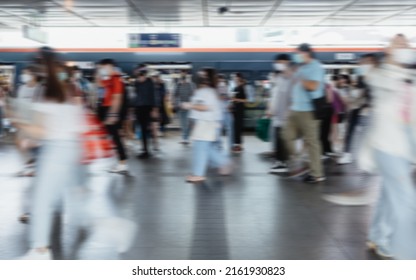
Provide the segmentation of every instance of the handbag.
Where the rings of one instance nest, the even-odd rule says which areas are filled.
[[[256,136],[261,140],[265,142],[269,141],[269,135],[271,120],[268,118],[261,118],[256,121]]]
[[[109,158],[114,155],[113,148],[113,142],[110,138],[106,130],[94,113],[88,111],[85,115],[86,125],[86,129],[81,138],[82,139],[83,155],[82,164],[88,164],[95,160],[105,158]]]
[[[195,120],[193,128],[191,135],[191,139],[193,140],[202,141],[216,141],[218,137],[220,125],[219,122],[215,121]]]

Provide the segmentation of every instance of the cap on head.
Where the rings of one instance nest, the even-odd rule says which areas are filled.
[[[297,49],[299,51],[312,53],[313,51],[313,50],[310,44],[306,43],[303,43],[299,45]]]
[[[289,54],[283,53],[281,54],[279,54],[275,56],[275,61],[289,61],[290,63],[291,59],[291,56]]]

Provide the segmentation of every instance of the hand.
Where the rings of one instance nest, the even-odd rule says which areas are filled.
[[[267,112],[266,112],[265,116],[268,118],[272,118],[273,116],[273,114],[269,111]]]
[[[110,116],[112,117],[107,117],[105,121],[105,125],[113,125],[118,121],[118,117],[114,116]]]
[[[192,109],[192,104],[188,102],[185,102],[181,104],[181,108],[185,110],[189,110]]]
[[[155,119],[159,118],[159,111],[156,107],[155,110],[154,108],[151,114],[151,117]]]

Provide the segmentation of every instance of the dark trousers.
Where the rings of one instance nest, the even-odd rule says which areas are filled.
[[[151,119],[151,114],[153,107],[151,106],[138,106],[140,107],[136,107],[136,119],[140,127],[141,131],[141,138],[143,146],[143,149],[145,153],[149,153],[148,148],[148,142]]]
[[[348,153],[350,152],[352,143],[352,138],[354,134],[355,129],[359,122],[360,114],[360,109],[353,109],[355,110],[351,110],[348,117],[348,121],[346,134],[344,146],[344,151]]]
[[[288,155],[283,136],[283,128],[281,127],[275,127],[275,158],[277,161],[284,162],[288,161]]]
[[[116,148],[119,160],[122,161],[127,159],[127,156],[125,148],[121,138],[119,130],[121,129],[120,122],[115,123],[117,124],[109,125],[105,125],[106,128],[108,133],[112,138],[114,144]],[[107,117],[107,112],[108,114],[109,107],[100,106],[98,109],[98,117],[100,121],[104,123]]]
[[[332,145],[330,139],[331,126],[332,122],[333,113],[334,113],[332,108],[327,108],[325,112],[324,118],[321,121],[320,126],[320,140],[322,147],[322,152],[323,154],[328,153],[332,153]]]
[[[242,135],[244,127],[244,110],[237,110],[233,112],[234,120],[234,144],[239,145],[241,145],[243,141],[242,140]]]

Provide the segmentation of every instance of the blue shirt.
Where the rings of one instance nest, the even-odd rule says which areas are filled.
[[[312,102],[312,99],[318,98],[324,96],[323,86],[324,88],[324,81],[325,73],[321,63],[314,59],[310,63],[302,65],[297,71],[294,78],[295,83],[293,88],[292,97],[292,103],[291,110],[296,111],[300,111],[305,112],[314,110]],[[316,91],[308,91],[304,88],[302,84],[302,80],[316,81],[320,83]]]

